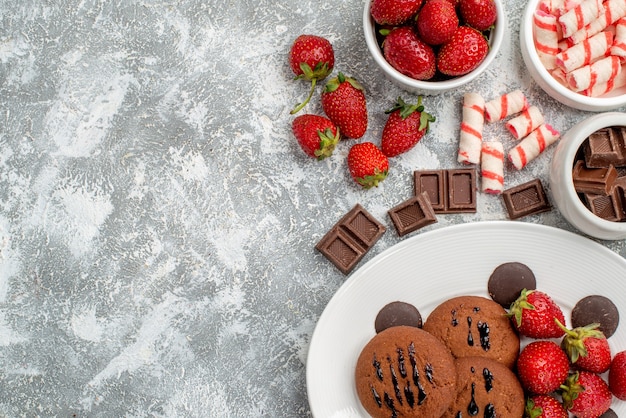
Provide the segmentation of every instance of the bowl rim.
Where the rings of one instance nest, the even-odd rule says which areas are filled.
[[[604,219],[596,215],[584,205],[574,188],[573,179],[573,168],[575,158],[581,146],[591,133],[603,128],[613,126],[626,126],[626,113],[620,112],[604,112],[586,118],[579,122],[567,131],[561,140],[567,145],[563,151],[565,152],[563,160],[559,168],[562,172],[566,190],[564,196],[571,200],[574,208],[587,220],[596,227],[606,231],[626,232],[626,222],[617,222]]]
[[[367,46],[370,54],[381,69],[389,76],[401,83],[416,89],[429,90],[448,90],[456,88],[469,83],[482,74],[495,58],[501,47],[505,33],[505,28],[507,25],[503,4],[501,0],[494,0],[497,14],[495,27],[491,32],[488,40],[490,47],[488,54],[478,67],[469,73],[465,75],[446,80],[439,81],[417,80],[401,73],[388,63],[382,53],[377,41],[374,28],[375,24],[370,12],[370,7],[372,0],[366,0],[363,12],[363,30]]]
[[[552,76],[541,62],[534,46],[533,25],[533,14],[536,11],[541,0],[529,0],[521,22],[520,35],[522,39],[520,47],[525,49],[528,57],[536,71],[544,82],[557,93],[567,100],[585,105],[587,107],[597,107],[602,108],[611,107],[616,108],[626,104],[626,94],[606,97],[596,97],[586,96],[570,89],[560,83]]]

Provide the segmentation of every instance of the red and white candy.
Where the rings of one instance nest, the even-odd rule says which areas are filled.
[[[520,112],[528,108],[529,104],[525,96],[521,90],[514,90],[488,102],[485,105],[485,120],[490,123],[505,119],[507,117]]]
[[[479,94],[474,92],[464,94],[462,115],[462,119],[460,129],[460,137],[458,153],[458,162],[466,164],[476,164],[480,163],[481,145],[483,138],[482,134],[484,122],[485,99]]]
[[[493,194],[499,194],[503,191],[504,185],[504,151],[503,144],[498,141],[482,142],[481,157],[481,189],[484,193]]]
[[[538,156],[549,146],[556,142],[560,136],[560,133],[551,126],[545,123],[536,129],[523,139],[519,144],[509,151],[508,158],[514,167],[518,170],[524,168],[527,164]]]
[[[515,139],[520,139],[525,137],[531,133],[534,130],[544,123],[544,117],[538,107],[534,106],[530,106],[515,117],[506,122],[505,126],[509,132],[513,135]]]

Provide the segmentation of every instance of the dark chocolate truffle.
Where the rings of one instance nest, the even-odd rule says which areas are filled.
[[[388,304],[380,310],[375,320],[375,329],[377,334],[384,330],[391,327],[405,325],[420,328],[422,327],[422,318],[420,313],[416,307],[408,303],[399,301],[395,301]]]
[[[527,289],[532,290],[536,289],[536,280],[534,274],[530,268],[524,264],[519,262],[508,262],[502,264],[495,268],[490,277],[488,283],[488,292],[491,298],[505,308],[509,308],[512,303],[519,297],[520,293],[523,289]]]
[[[599,330],[602,331],[607,338],[614,334],[619,324],[619,311],[613,302],[605,296],[597,295],[590,295],[578,301],[572,310],[571,319],[573,327],[579,327],[588,325],[592,323],[600,323]]]

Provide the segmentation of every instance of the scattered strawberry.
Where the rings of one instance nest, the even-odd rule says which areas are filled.
[[[480,31],[485,31],[495,24],[497,16],[496,6],[494,0],[460,0],[459,7],[459,11],[462,18],[466,24]]]
[[[417,80],[427,80],[433,77],[436,71],[436,58],[432,47],[427,44],[418,37],[412,27],[408,26],[402,26],[391,30],[387,35],[383,43],[383,53],[385,58],[389,63],[393,67],[401,73]]]
[[[608,380],[610,389],[615,397],[621,400],[626,400],[626,351],[621,351],[614,356],[609,371]]]
[[[518,377],[523,388],[528,392],[532,394],[548,394],[559,388],[568,376],[569,368],[569,361],[566,354],[555,342],[548,340],[539,340],[531,342],[523,348],[518,357],[517,364],[517,371]]]
[[[558,322],[559,327],[564,330],[565,336],[561,342],[561,346],[568,355],[571,363],[579,370],[584,370],[596,373],[603,373],[608,370],[611,363],[611,351],[607,340],[602,332],[598,330],[599,324],[595,323],[582,327],[577,327],[570,330],[564,326],[561,322]]]
[[[421,9],[417,17],[416,24],[417,32],[422,40],[431,45],[440,45],[446,43],[451,39],[459,25],[459,21],[455,7],[449,0],[428,0]]]
[[[304,114],[295,118],[292,123],[292,131],[302,149],[306,154],[319,160],[326,158],[332,154],[340,137],[338,130],[331,120],[322,116],[310,114]]]
[[[354,180],[364,188],[368,189],[372,187],[377,187],[379,183],[385,179],[388,173],[388,159],[376,145],[370,142],[364,142],[353,145],[349,151],[347,159],[348,167],[351,175]]]
[[[600,416],[610,408],[612,399],[608,384],[597,374],[585,371],[580,371],[572,374],[568,377],[564,385],[561,386],[561,394],[563,398],[566,409],[578,418],[596,418]]]
[[[337,77],[330,79],[326,85],[321,97],[322,108],[330,120],[335,123],[345,137],[356,139],[362,137],[367,129],[368,119],[366,104],[366,100],[363,87],[353,78],[347,77],[340,72]]]
[[[415,15],[421,7],[423,0],[404,0],[400,1],[396,0],[372,0],[370,8],[370,12],[375,22],[381,25],[392,25],[394,26],[403,24]]]
[[[548,395],[533,395],[527,399],[524,417],[529,418],[568,418],[569,416],[565,408],[561,402],[552,396]]]
[[[523,289],[518,298],[511,306],[509,313],[513,324],[520,334],[528,337],[540,339],[543,338],[558,338],[564,335],[564,330],[559,327],[555,320],[565,323],[564,315],[560,307],[546,293],[536,290],[531,290]]]
[[[381,147],[384,154],[388,157],[393,157],[409,150],[416,145],[429,130],[430,123],[435,121],[435,117],[425,112],[422,103],[422,98],[420,95],[417,104],[407,104],[399,97],[395,105],[386,112],[389,116],[383,130]]]
[[[297,105],[290,113],[294,114],[301,110],[310,100],[314,92],[317,81],[325,78],[332,72],[334,65],[334,51],[330,42],[326,39],[322,37],[314,35],[301,35],[296,38],[291,47],[289,53],[289,64],[297,79],[303,79],[311,82],[311,89],[305,101]]]
[[[450,76],[459,76],[467,74],[479,66],[486,56],[490,47],[483,35],[477,30],[467,26],[459,26],[450,41],[442,45],[437,56],[437,68],[443,74]]]

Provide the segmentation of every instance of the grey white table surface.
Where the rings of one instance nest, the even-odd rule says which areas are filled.
[[[309,91],[306,83],[293,80],[286,58],[294,37],[307,32],[327,37],[335,45],[336,69],[359,79],[366,86],[370,124],[364,140],[379,141],[386,110],[398,96],[415,99],[386,80],[366,51],[362,34],[362,1],[210,0],[133,1],[69,0],[53,1],[0,1],[0,416],[159,417],[309,417],[305,376],[308,343],[319,315],[346,278],[314,248],[315,243],[350,208],[359,202],[389,229],[365,258],[365,262],[400,241],[386,211],[411,196],[413,169],[455,168],[462,92],[475,90],[489,99],[519,87],[557,129],[564,130],[591,114],[567,108],[551,99],[529,78],[519,51],[518,28],[525,1],[505,1],[509,25],[502,50],[489,70],[464,90],[425,99],[425,105],[438,118],[427,137],[411,152],[392,159],[390,176],[376,190],[362,191],[350,180],[345,161],[350,143],[341,143],[334,156],[320,163],[303,155],[291,134],[289,109]],[[413,234],[461,223],[508,219],[501,198],[480,194],[477,214],[439,216],[439,222]],[[507,187],[540,177],[549,192],[548,166],[553,150],[549,150],[522,171],[507,170]],[[518,220],[573,230],[556,210]],[[506,138],[502,125],[486,128],[485,138]],[[624,241],[601,243],[626,257]],[[319,90],[305,112],[320,113]]]

